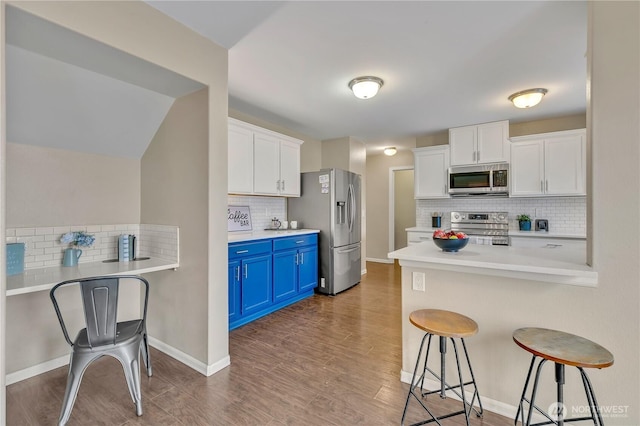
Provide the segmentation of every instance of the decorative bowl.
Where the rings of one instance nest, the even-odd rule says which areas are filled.
[[[459,239],[449,239],[433,238],[434,244],[446,252],[456,252],[465,247],[469,243],[469,238]]]

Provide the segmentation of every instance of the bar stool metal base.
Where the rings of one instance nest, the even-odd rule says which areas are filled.
[[[458,374],[459,384],[455,385],[450,385],[446,380],[445,361],[445,357],[447,349],[447,338],[443,336],[439,336],[440,355],[440,375],[436,374],[427,364],[431,343],[432,333],[426,333],[421,342],[411,383],[404,409],[401,424],[404,425],[404,422],[411,397],[414,397],[431,418],[410,425],[415,426],[422,425],[434,422],[441,426],[440,420],[459,415],[464,414],[467,426],[469,425],[469,416],[473,410],[477,417],[482,417],[483,409],[465,343],[464,338],[460,338],[471,377],[470,381],[464,382],[461,370],[457,346],[454,338],[450,338],[454,349]],[[446,399],[446,391],[452,391],[456,396],[460,398],[463,404],[463,409],[437,417],[432,412],[422,400],[429,395],[438,393],[442,399]],[[424,385],[425,377],[428,372],[440,382],[440,389],[424,392]],[[428,338],[427,348],[425,354],[424,366],[421,375],[416,379],[418,372],[421,357],[425,341]],[[473,385],[473,395],[470,402],[467,402],[464,388],[469,385]],[[479,410],[474,407],[477,398]]]
[[[586,373],[582,367],[576,367],[580,372],[589,408],[590,417],[581,417],[565,418],[565,411],[563,393],[563,386],[565,382],[565,364],[555,362],[555,378],[557,390],[557,401],[555,409],[553,413],[548,413],[535,405],[535,399],[542,367],[548,359],[540,358],[536,372],[530,399],[526,397],[527,391],[536,360],[537,356],[533,355],[516,415],[514,421],[515,426],[519,419],[523,426],[538,426],[552,424],[561,426],[565,423],[591,420],[597,426],[604,426],[602,418],[592,385]],[[532,414],[535,411],[546,417],[547,421],[543,421],[538,423],[531,423],[532,419]],[[529,409],[525,420],[525,404],[528,404]]]

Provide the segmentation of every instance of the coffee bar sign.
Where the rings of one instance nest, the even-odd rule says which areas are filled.
[[[249,206],[228,206],[228,231],[251,231],[252,229],[250,210]]]

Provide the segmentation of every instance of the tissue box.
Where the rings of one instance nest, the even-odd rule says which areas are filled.
[[[19,274],[24,272],[24,265],[25,243],[10,243],[6,245],[6,262],[7,270],[6,275],[9,276]]]

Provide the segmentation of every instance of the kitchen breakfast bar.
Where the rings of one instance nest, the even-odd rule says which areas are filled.
[[[589,311],[598,307],[595,289],[598,285],[598,273],[585,264],[586,252],[584,245],[543,245],[539,247],[513,247],[470,244],[458,252],[443,252],[430,240],[388,253],[389,258],[398,260],[402,270],[402,362],[401,380],[410,384],[423,332],[409,322],[409,313],[421,309],[437,309],[453,311],[469,317],[478,323],[479,333],[466,341],[474,368],[474,373],[484,408],[511,418],[515,417],[530,359],[512,340],[514,330],[524,327],[538,327],[563,330],[590,337]],[[552,379],[539,390],[537,402],[546,407],[555,400],[555,390]],[[572,398],[584,397],[580,378],[567,375],[568,395]],[[455,362],[447,365],[448,377],[456,377]],[[596,389],[602,372],[596,371],[592,378]],[[425,380],[425,388],[436,388],[436,381]],[[585,404],[582,399],[565,403]]]

